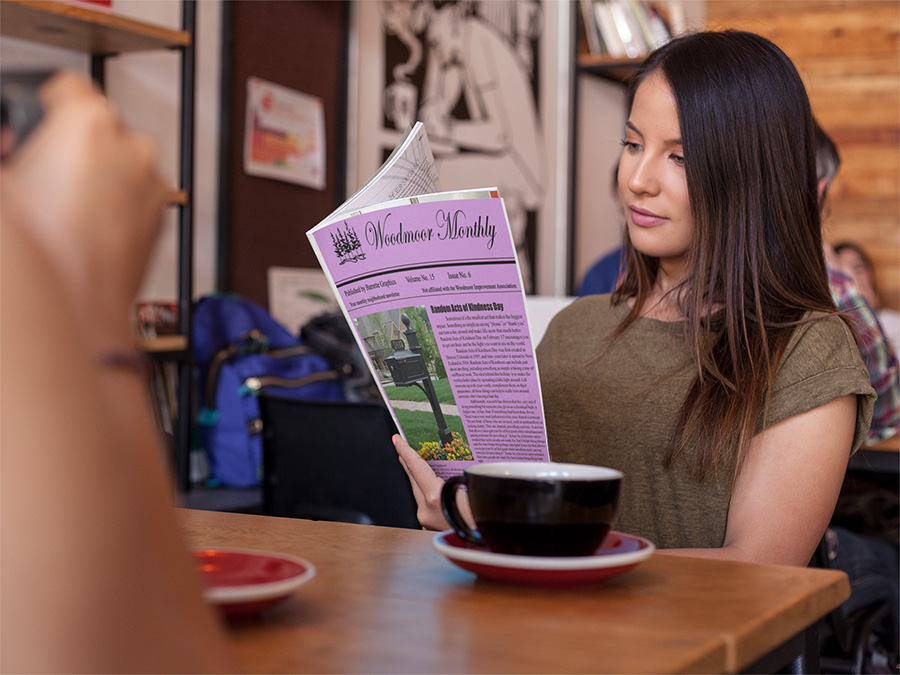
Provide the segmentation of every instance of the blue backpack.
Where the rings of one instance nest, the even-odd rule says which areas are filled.
[[[200,442],[209,462],[211,483],[235,487],[259,486],[262,466],[262,429],[257,394],[262,390],[282,396],[300,399],[346,400],[338,373],[332,369],[326,359],[313,351],[272,317],[264,308],[249,300],[233,294],[216,294],[201,298],[194,307],[192,349],[199,376],[200,407],[197,420]]]

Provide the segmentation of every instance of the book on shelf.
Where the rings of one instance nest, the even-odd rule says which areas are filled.
[[[589,50],[597,54],[606,54],[615,58],[640,58],[669,41],[671,33],[655,4],[647,0],[585,0],[586,4],[582,4],[583,23]]]
[[[419,122],[405,133],[386,162],[362,189],[307,233],[309,239],[390,412],[406,440],[443,477],[460,473],[468,464],[504,460],[549,460],[538,372],[526,309],[524,288],[502,195],[493,187],[441,193],[425,129]]]
[[[648,4],[639,0],[620,0],[625,8],[631,27],[639,36],[645,52],[651,51],[657,47],[656,41],[650,23],[649,16],[647,12]]]
[[[178,387],[178,364],[171,360],[151,359],[149,368],[148,384],[155,417],[159,428],[167,434],[173,434],[178,417],[177,393]],[[160,339],[175,336],[178,332],[178,303],[173,300],[142,300],[135,303],[135,330],[137,337],[143,340],[145,344],[151,344]]]
[[[167,434],[173,435],[178,418],[177,393],[178,372],[176,363],[170,362],[156,362],[151,365],[148,379],[151,398],[158,427]]]
[[[77,6],[81,5],[91,9],[102,11],[111,12],[112,10],[112,0],[63,0],[65,3]]]
[[[647,53],[648,49],[637,29],[637,24],[623,0],[608,0],[610,10],[616,29],[624,47],[626,56],[630,58],[637,58]]]
[[[149,339],[178,334],[178,305],[176,301],[141,300],[135,303],[136,330],[138,337]]]
[[[641,5],[646,12],[647,20],[650,30],[650,43],[653,49],[659,48],[671,40],[673,35],[672,31],[660,14],[656,7],[651,2],[642,2]]]
[[[579,3],[582,15],[582,27],[584,32],[588,53],[594,55],[600,55],[607,52],[594,15],[593,0],[580,0]]]
[[[619,34],[618,29],[612,14],[611,7],[605,0],[594,0],[594,12],[596,21],[600,34],[607,53],[614,58],[623,58],[627,57],[626,47]]]

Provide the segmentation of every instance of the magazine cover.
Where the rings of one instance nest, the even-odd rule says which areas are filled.
[[[423,194],[372,204],[357,192],[351,208],[342,208],[307,233],[383,395],[407,441],[443,477],[460,473],[467,463],[506,460],[547,461],[548,453],[539,380],[526,312],[523,285],[504,204],[495,188],[459,192]],[[390,170],[402,161],[402,152],[395,152],[379,172],[403,183],[402,173]],[[424,139],[424,131],[417,125],[412,136]],[[380,194],[395,194],[381,186]]]

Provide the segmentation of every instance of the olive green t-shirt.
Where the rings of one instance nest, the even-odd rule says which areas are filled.
[[[604,354],[612,331],[628,313],[627,305],[611,306],[609,295],[583,297],[562,310],[552,321],[537,351],[551,458],[555,461],[603,465],[621,470],[625,477],[615,529],[648,538],[661,548],[690,547],[721,547],[724,539],[734,465],[721,467],[718,473],[700,482],[691,476],[683,457],[665,470],[662,461],[680,409],[697,372],[691,365],[682,322],[664,322],[642,317]],[[759,430],[848,394],[858,394],[858,413],[852,450],[859,448],[870,423],[875,394],[852,335],[840,318],[823,316],[796,329],[777,374],[766,418],[759,421]]]

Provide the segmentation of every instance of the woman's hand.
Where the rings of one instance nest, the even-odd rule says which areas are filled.
[[[417,517],[421,525],[426,529],[440,531],[451,527],[443,515],[441,504],[441,491],[445,482],[436,475],[429,464],[419,456],[417,452],[399,435],[394,435],[392,439],[399,456],[401,464],[409,477],[413,492],[418,506]]]

